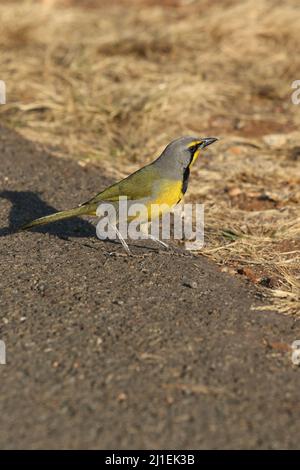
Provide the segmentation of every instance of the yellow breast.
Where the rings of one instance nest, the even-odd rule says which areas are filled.
[[[148,217],[149,222],[153,217],[155,218],[163,214],[163,213],[170,212],[175,205],[180,201],[183,195],[182,190],[182,181],[166,180],[160,180],[155,190],[152,198],[147,201]]]
[[[182,181],[168,180],[161,180],[158,184],[154,194],[153,200],[150,202],[153,204],[166,204],[170,206],[174,206],[181,199],[182,195]]]

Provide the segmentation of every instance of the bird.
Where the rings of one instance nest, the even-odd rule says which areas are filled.
[[[87,201],[74,208],[54,213],[34,220],[23,225],[19,230],[26,230],[57,221],[83,215],[95,216],[99,215],[99,206],[104,203],[109,203],[116,206],[122,198],[126,197],[129,203],[143,203],[146,207],[147,214],[143,222],[151,223],[151,206],[155,204],[170,208],[170,210],[180,203],[188,188],[191,167],[197,159],[201,151],[218,140],[216,137],[208,137],[202,138],[189,136],[185,136],[176,139],[169,143],[160,155],[151,163],[143,167],[121,180],[111,185]],[[126,251],[130,254],[129,247],[115,224],[114,227],[115,232]],[[148,238],[152,239],[166,247],[169,246],[159,239],[148,234]]]

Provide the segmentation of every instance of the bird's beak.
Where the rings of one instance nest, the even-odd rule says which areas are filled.
[[[218,140],[217,138],[209,137],[210,138],[206,138],[202,139],[202,144],[201,142],[200,148],[204,148]]]

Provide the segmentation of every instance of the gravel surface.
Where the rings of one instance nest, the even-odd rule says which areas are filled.
[[[11,131],[0,128],[1,230],[0,338],[6,342],[8,364],[0,366],[1,382],[0,405],[0,448],[98,448],[105,449],[159,448],[215,448],[299,448],[300,422],[300,368],[292,364],[290,344],[300,337],[300,320],[254,309],[263,302],[260,293],[241,279],[220,272],[216,265],[204,258],[179,251],[157,251],[152,242],[133,248],[134,257],[127,257],[119,244],[102,242],[96,239],[95,230],[88,220],[78,219],[57,223],[31,232],[15,233],[14,229],[24,222],[57,209],[70,208],[90,197],[109,182],[99,167],[81,167],[75,162],[52,157]]]

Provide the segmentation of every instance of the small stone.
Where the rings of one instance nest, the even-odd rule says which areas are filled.
[[[242,192],[240,188],[238,187],[233,187],[228,190],[228,193],[230,197],[234,197],[239,196]]]
[[[117,401],[120,402],[126,401],[127,397],[126,393],[123,392],[119,393],[119,394],[117,398]]]
[[[266,135],[263,137],[263,141],[269,146],[275,148],[281,148],[285,146],[287,142],[287,138],[286,135],[282,134],[268,134],[270,135]]]
[[[198,286],[196,281],[185,281],[183,284],[184,287],[188,287],[194,289],[196,289]]]

